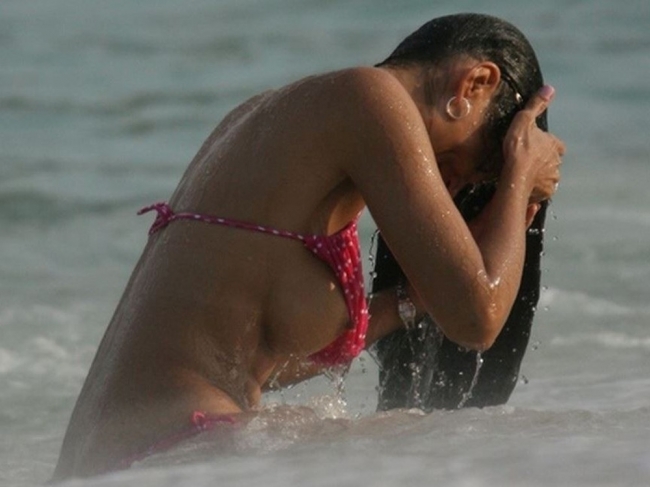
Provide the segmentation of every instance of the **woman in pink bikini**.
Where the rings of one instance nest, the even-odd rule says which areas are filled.
[[[221,422],[237,422],[253,412],[270,378],[293,382],[332,365],[349,363],[363,348],[427,311],[448,338],[467,348],[486,350],[498,335],[514,301],[522,271],[525,231],[542,201],[551,197],[558,183],[563,143],[537,126],[554,94],[544,83],[533,50],[518,29],[498,19],[480,15],[455,15],[432,20],[402,42],[388,59],[376,67],[360,67],[314,76],[257,96],[237,107],[221,122],[199,150],[169,201],[142,209],[156,213],[149,240],[100,345],[68,426],[54,480],[90,475],[128,466],[132,461]],[[376,294],[368,304],[364,290],[356,225],[358,215],[367,207],[408,279],[408,285]],[[451,200],[464,185],[499,178],[494,197],[469,229]]]

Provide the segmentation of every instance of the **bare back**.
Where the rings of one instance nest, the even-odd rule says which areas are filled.
[[[460,121],[442,117],[436,105],[426,105],[419,80],[405,71],[402,78],[383,69],[357,68],[310,78],[249,100],[226,117],[195,156],[169,203],[174,209],[235,219],[305,234],[332,234],[353,220],[366,203],[390,248],[427,310],[450,340],[482,350],[496,338],[514,301],[523,265],[527,208],[538,170],[556,176],[561,145],[532,128],[549,101],[538,96],[514,123],[515,127],[535,141],[507,159],[494,197],[484,212],[480,238],[475,240],[454,204],[433,150],[473,163],[475,145],[478,117]],[[257,406],[263,385],[278,366],[291,357],[303,358],[329,344],[350,325],[344,297],[332,271],[297,241],[193,221],[177,221],[150,238],[100,346],[72,416],[54,478],[105,471],[121,457],[148,447],[153,441],[183,425],[193,410],[225,414],[246,412]],[[394,293],[373,301],[374,339],[400,325]],[[488,104],[495,83],[490,90],[475,90],[475,103]]]
[[[134,272],[102,342],[76,406],[63,447],[57,474],[65,477],[67,470],[94,470],[107,467],[128,449],[144,448],[166,431],[174,431],[193,411],[238,412],[257,405],[261,387],[278,364],[291,355],[306,356],[331,342],[349,323],[345,303],[331,270],[295,241],[197,222],[178,221],[151,237]],[[345,226],[363,207],[362,199],[342,170],[331,135],[320,130],[332,108],[319,94],[320,86],[331,82],[325,78],[309,78],[288,87],[256,96],[230,113],[204,143],[187,170],[169,202],[173,209],[226,217],[306,234],[330,234]]]

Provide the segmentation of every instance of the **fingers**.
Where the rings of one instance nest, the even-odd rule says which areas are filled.
[[[512,123],[504,140],[503,149],[505,163],[527,173],[527,179],[530,183],[530,203],[535,204],[551,198],[557,189],[557,184],[560,179],[560,166],[566,149],[563,141],[554,135],[540,129],[536,123],[536,119],[547,109],[554,97],[555,91],[551,86],[547,85],[539,90],[528,102],[525,108],[518,113]],[[539,208],[531,207],[527,216],[527,222],[531,220]]]
[[[549,85],[544,85],[528,102],[524,110],[529,112],[532,116],[533,121],[547,109],[555,94],[555,89]]]
[[[547,102],[550,102],[553,98],[555,93],[555,89],[550,85],[545,85],[538,91],[537,95],[543,99]]]
[[[532,203],[528,205],[526,215],[526,228],[529,228],[533,221],[536,215],[540,209],[541,205],[537,203]]]

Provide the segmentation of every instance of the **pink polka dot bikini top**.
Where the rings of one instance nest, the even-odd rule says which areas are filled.
[[[139,210],[139,215],[155,210],[158,214],[149,231],[150,236],[175,220],[184,219],[258,232],[299,241],[318,258],[328,264],[337,277],[344,295],[352,327],[323,349],[309,356],[310,360],[326,366],[331,366],[348,363],[364,350],[369,317],[364,287],[357,227],[357,220],[352,221],[339,231],[331,235],[323,235],[301,234],[230,219],[188,212],[175,213],[167,203],[157,203]]]

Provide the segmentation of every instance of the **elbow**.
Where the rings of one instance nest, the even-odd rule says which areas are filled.
[[[438,307],[438,315],[434,317],[444,335],[451,341],[464,348],[475,351],[482,352],[486,351],[493,346],[504,326],[513,304],[501,297],[499,286],[488,284],[468,290],[464,289],[457,295],[448,297],[447,302],[457,302],[458,306],[448,307],[441,311]]]
[[[484,352],[490,349],[494,343],[496,337],[493,338],[489,337],[488,338],[471,341],[463,340],[454,340],[450,338],[450,340],[454,342],[461,347],[469,351]]]
[[[447,331],[443,330],[446,336],[449,340],[466,349],[480,352],[484,352],[491,348],[502,330],[505,320],[492,313],[487,313],[482,316],[466,321],[464,325],[456,327]]]

